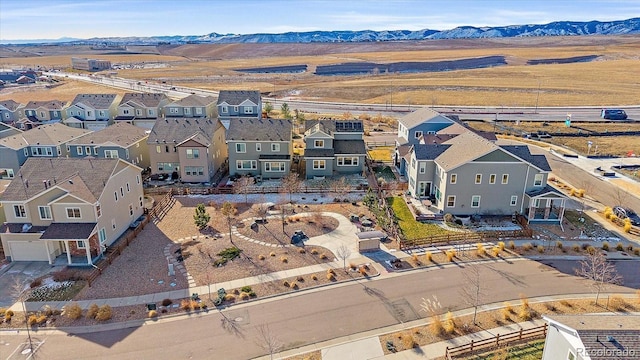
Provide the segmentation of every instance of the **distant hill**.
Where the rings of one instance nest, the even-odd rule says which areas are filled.
[[[576,36],[593,35],[613,35],[636,34],[640,33],[640,17],[625,20],[602,22],[597,21],[581,22],[560,21],[541,25],[514,25],[499,27],[481,27],[464,26],[442,31],[425,29],[416,31],[402,30],[374,31],[369,30],[357,31],[328,31],[294,32],[275,34],[224,34],[212,33],[203,35],[138,37],[122,37],[94,38],[82,40],[63,41],[66,39],[34,41],[32,43],[49,43],[80,45],[99,45],[103,44],[116,45],[143,45],[205,43],[318,43],[351,42],[369,42],[444,39],[503,38],[514,37]],[[10,43],[26,43],[18,40]]]

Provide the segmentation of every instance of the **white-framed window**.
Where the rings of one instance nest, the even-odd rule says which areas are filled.
[[[534,186],[542,186],[542,185],[544,178],[544,174],[536,174],[534,178]]]
[[[85,154],[87,155],[91,155],[91,148],[90,146],[86,146],[85,149]]]
[[[137,184],[140,184],[140,176],[138,175],[136,175],[136,180]]]
[[[128,115],[130,113],[129,110],[130,109],[123,109],[123,113],[124,115]]]
[[[324,140],[314,140],[314,148],[324,148]]]
[[[261,143],[256,143],[256,152],[261,152]]]
[[[93,147],[93,153],[94,155],[98,155],[98,147]]]
[[[161,147],[160,145],[156,145],[156,153],[161,153]]]
[[[452,195],[447,197],[447,207],[455,207],[456,196]]]
[[[130,216],[133,216],[134,215],[134,211],[133,204],[129,204],[129,212]]]
[[[99,230],[99,240],[100,244],[104,244],[106,242],[107,238],[106,234],[106,230],[104,227]]]
[[[141,196],[139,196],[139,206],[142,207],[143,207],[143,197]]]
[[[52,148],[50,147],[38,146],[34,146],[31,148],[32,156],[51,156],[53,155]]]
[[[129,159],[130,155],[129,157],[129,150],[127,149],[125,149],[125,158],[128,159]],[[94,151],[95,153],[95,149],[94,147]]]
[[[0,179],[13,179],[15,175],[13,169],[8,169],[4,168],[6,169],[0,169]]]
[[[502,178],[501,183],[504,184],[508,184],[509,175],[507,174],[502,174]]]
[[[105,158],[118,158],[118,151],[116,150],[104,150],[104,154]]]
[[[117,191],[115,192],[114,193],[115,200],[117,203],[118,199],[118,195]]]
[[[450,177],[450,184],[456,184],[457,180],[457,174],[451,174]]]
[[[567,356],[567,360],[576,360],[576,357],[574,353],[570,350],[569,349]]]
[[[325,169],[326,167],[326,160],[313,160],[313,169],[318,169],[316,170]]]
[[[280,150],[280,144],[278,143],[272,143],[271,146],[271,151],[274,152],[279,152]]]
[[[186,114],[190,114],[190,108],[184,108],[184,113]]]
[[[186,157],[189,159],[198,159],[199,157],[199,149],[186,149]]]
[[[535,208],[539,208],[540,206],[540,200],[541,199],[538,198],[534,199],[534,206]]]
[[[141,116],[142,114],[142,110],[140,109],[136,109],[135,112],[136,116]]]
[[[480,203],[481,197],[480,195],[473,195],[471,199],[471,207],[474,208],[478,208],[480,207]]]
[[[126,188],[127,192],[130,192],[130,186],[128,182],[126,184]]]
[[[518,196],[516,195],[512,195],[514,196],[511,196],[510,202],[510,206],[516,206],[517,204]]]
[[[117,226],[116,225],[116,220],[114,219],[112,219],[112,229],[113,229],[115,230]]]
[[[425,174],[426,172],[426,163],[424,162],[419,162],[419,173],[421,174]]]
[[[237,106],[232,107],[234,108],[234,112],[237,113],[239,112],[239,107]]]
[[[475,184],[481,184],[482,180],[482,174],[476,174],[475,177]]]
[[[70,219],[77,219],[81,218],[81,215],[80,208],[76,208],[74,207],[72,208],[66,208],[67,218]]]
[[[28,148],[24,148],[23,150],[24,156],[29,156]]]
[[[416,160],[412,158],[411,163],[411,167],[414,169],[416,169],[417,164]]]
[[[39,213],[40,217],[40,220],[51,220],[52,218],[51,210],[50,206],[38,206]]]
[[[203,113],[202,108],[198,107],[196,108],[195,109],[195,114],[200,115]]]
[[[257,161],[253,160],[237,160],[236,163],[236,168],[239,170],[253,170],[257,169]]]
[[[265,162],[265,172],[284,172],[285,170],[285,162]]]
[[[85,241],[80,240],[79,239],[76,243],[77,248],[80,249],[86,249],[86,245]]]
[[[173,107],[169,108],[169,113],[172,114],[177,114],[178,112],[178,108],[174,108]]]
[[[244,107],[244,113],[247,114],[253,114],[253,108],[251,107]]]
[[[226,106],[222,106],[221,108],[221,112],[224,113],[228,113],[228,107]]]
[[[56,148],[57,152],[57,156],[61,156],[62,152],[61,153],[61,148],[59,146]]]
[[[417,140],[418,139],[423,135],[423,132],[421,131],[415,131],[414,136]]]
[[[101,205],[98,203],[96,206],[96,213],[98,219],[101,215]]]
[[[490,174],[489,183],[491,184],[495,184],[496,182],[496,174]]]
[[[359,161],[358,157],[338,157],[337,160],[337,165],[340,166],[358,166]]]
[[[244,143],[237,143],[235,144],[236,149],[236,153],[246,153],[246,144]]]
[[[204,167],[190,166],[185,166],[185,175],[190,176],[202,176],[204,173]]]
[[[153,109],[148,109],[148,114],[152,116],[156,114],[155,113]]]
[[[18,218],[26,218],[26,210],[24,205],[13,205],[14,213],[15,217]]]
[[[76,150],[78,155],[83,155],[83,150],[82,146],[77,146]]]

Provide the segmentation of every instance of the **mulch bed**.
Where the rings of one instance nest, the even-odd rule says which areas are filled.
[[[251,227],[251,221],[244,221],[236,227],[238,232],[253,239],[267,243],[274,244],[289,244],[291,237],[295,231],[302,231],[309,237],[323,235],[335,230],[338,226],[339,222],[334,218],[320,215],[318,212],[309,216],[293,215],[286,218],[284,222],[284,233],[283,230],[283,221],[279,218],[268,218],[265,223],[257,224],[257,226]]]

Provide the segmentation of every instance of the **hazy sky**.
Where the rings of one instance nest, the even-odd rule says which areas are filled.
[[[123,36],[184,35],[202,35],[214,32],[223,34],[278,33],[292,31],[337,30],[414,30],[427,29],[444,30],[464,25],[477,26],[499,26],[523,24],[542,24],[558,20],[581,21],[597,20],[602,21],[621,20],[640,16],[640,0],[391,0],[128,0],[0,0],[0,40],[33,39],[55,39],[63,37],[85,38]]]

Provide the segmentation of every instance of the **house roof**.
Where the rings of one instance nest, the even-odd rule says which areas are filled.
[[[446,171],[454,169],[461,165],[471,161],[494,150],[498,149],[498,146],[491,142],[472,132],[465,132],[443,143],[445,144],[453,145],[436,158],[436,162]]]
[[[125,122],[119,122],[100,130],[89,133],[71,141],[67,144],[74,145],[101,144],[114,144],[125,148],[147,137],[147,130],[143,128],[135,126]]]
[[[211,143],[215,131],[223,125],[217,119],[203,118],[167,118],[157,120],[147,139],[147,144],[161,144],[169,143],[177,145],[198,134],[207,139],[207,145]]]
[[[279,119],[243,119],[239,118],[231,120],[227,132],[226,139],[229,141],[284,141],[289,142],[292,138],[292,124],[291,120]]]
[[[366,155],[366,149],[365,145],[364,140],[333,140],[333,147],[335,155],[345,154],[349,154]]]
[[[201,106],[205,106],[216,103],[215,97],[211,96],[201,96],[192,94],[188,96],[170,103],[165,106],[177,106],[186,107]]]
[[[469,128],[462,124],[458,122],[454,122],[453,124],[438,131],[437,130],[437,134],[459,135],[470,130]]]
[[[531,154],[527,145],[500,145],[501,148],[523,160],[524,160],[543,171],[551,171],[551,168],[545,156],[543,155],[533,155]]]
[[[537,197],[545,194],[549,194],[550,193],[558,196],[559,197],[565,198],[566,197],[564,194],[553,187],[547,184],[547,185],[541,188],[528,191],[526,193],[530,198]]]
[[[18,108],[21,104],[16,102],[13,100],[8,99],[0,102],[0,106],[1,106],[5,108],[10,111],[14,111],[18,109]]]
[[[321,148],[317,149],[305,149],[304,153],[304,157],[333,157],[334,155],[334,149],[328,149]]]
[[[47,187],[58,187],[88,202],[93,203],[99,198],[118,163],[123,160],[113,159],[53,158],[28,158],[15,177],[0,198],[4,201],[24,201],[46,190],[43,182],[48,181]]]
[[[40,107],[43,107],[49,110],[62,110],[66,104],[66,102],[64,102],[57,100],[48,100],[46,101],[31,101],[26,104],[25,109],[36,109]]]
[[[441,134],[437,133],[439,134],[423,134],[419,140],[421,144],[440,144],[453,138],[459,135],[460,134]]]
[[[431,121],[434,122],[447,122],[453,124],[454,121],[435,111],[429,108],[421,108],[400,118],[398,121],[406,127],[410,129],[420,124]]]
[[[402,157],[403,157],[408,154],[412,147],[412,145],[410,144],[404,144],[396,147],[396,151],[397,151],[399,156]]]
[[[0,145],[2,145],[15,150],[18,150],[26,146],[39,145],[43,145],[58,146],[76,138],[82,135],[90,133],[91,131],[83,129],[73,128],[60,123],[54,123],[52,124],[47,124],[10,136],[0,139]]]
[[[434,160],[444,152],[452,146],[448,144],[417,144],[413,146],[413,150],[415,154],[417,160]]]
[[[317,126],[317,129],[324,132],[328,134],[332,134],[334,132],[364,132],[363,122],[360,120],[306,120],[305,123],[305,133],[310,130]]]
[[[78,94],[74,99],[70,105],[75,105],[79,103],[85,104],[90,106],[96,109],[108,109],[115,100],[117,94]]]
[[[136,103],[145,107],[158,107],[163,100],[168,100],[168,98],[165,94],[161,93],[125,93],[119,105],[122,105],[132,101]]]
[[[49,225],[41,236],[40,240],[54,240],[77,239],[88,239],[91,235],[97,224],[98,223],[58,223],[54,222]]]
[[[21,134],[23,131],[7,124],[0,122],[0,138],[3,138],[8,137],[14,135]]]
[[[261,98],[259,91],[255,90],[220,90],[217,103],[219,105],[223,103],[227,103],[229,105],[239,105],[246,100],[249,100],[255,104],[260,104]]]

